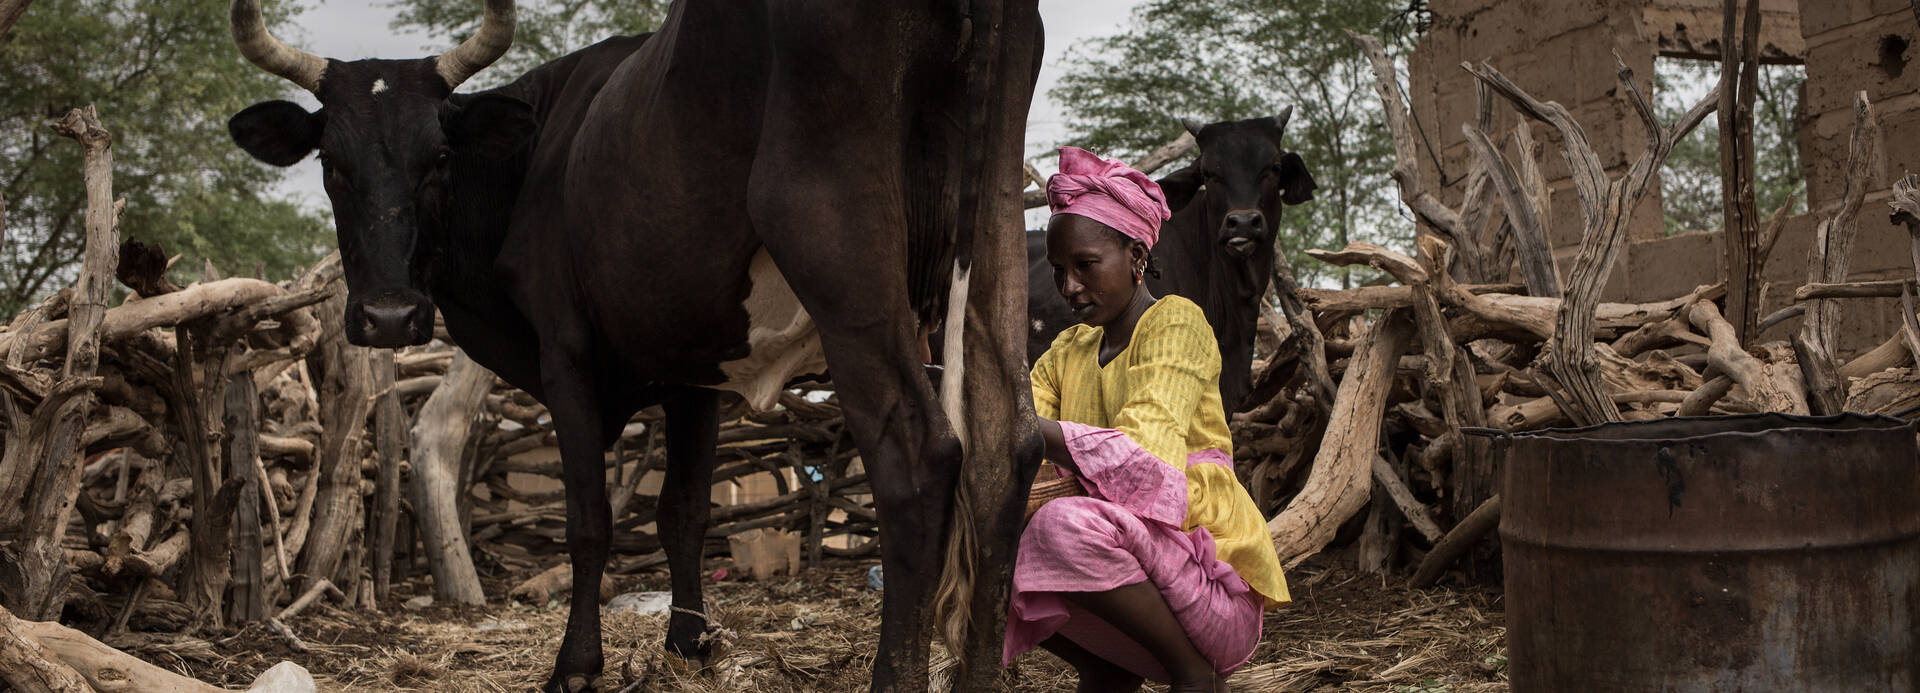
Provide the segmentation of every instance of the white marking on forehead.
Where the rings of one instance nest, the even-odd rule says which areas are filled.
[[[373,94],[379,94],[387,90],[388,86],[384,79],[385,78],[377,78],[372,85],[371,92]]]

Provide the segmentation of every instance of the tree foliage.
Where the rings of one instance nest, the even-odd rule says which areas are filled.
[[[1780,206],[1793,203],[1792,213],[1805,210],[1804,175],[1799,152],[1798,113],[1806,73],[1800,65],[1762,65],[1754,107],[1755,193],[1756,207],[1764,219]],[[1719,229],[1723,222],[1718,121],[1709,117],[1690,135],[1678,143],[1660,176],[1667,234]],[[1677,120],[1690,106],[1710,90],[1719,77],[1720,63],[1677,59],[1657,60],[1655,78],[1656,110],[1663,123]]]
[[[1405,54],[1412,42],[1409,3],[1401,0],[1151,0],[1137,7],[1127,28],[1118,35],[1092,40],[1068,50],[1065,73],[1050,96],[1065,106],[1072,143],[1112,157],[1134,158],[1180,134],[1180,117],[1209,122],[1273,115],[1289,104],[1295,109],[1286,134],[1288,148],[1300,152],[1319,184],[1315,201],[1289,210],[1279,224],[1279,242],[1304,282],[1327,283],[1346,276],[1304,256],[1304,249],[1341,246],[1350,240],[1405,244],[1413,228],[1401,215],[1389,173],[1394,161],[1391,139],[1373,94],[1371,69],[1342,29],[1380,35],[1394,54]]]
[[[517,18],[513,49],[466,85],[467,89],[486,88],[508,82],[531,68],[613,36],[652,32],[664,18],[670,0],[530,0],[516,3]],[[440,42],[422,49],[437,53],[475,33],[481,17],[480,4],[474,0],[395,0],[388,4],[398,12],[392,28],[403,30],[420,30]]]
[[[327,220],[270,191],[284,172],[255,162],[233,144],[224,128],[228,116],[247,106],[292,87],[246,63],[231,44],[224,5],[211,6],[200,0],[37,0],[0,43],[0,191],[7,203],[5,242],[0,247],[0,315],[8,315],[72,280],[84,250],[83,210],[85,203],[79,146],[52,134],[45,123],[72,108],[94,103],[114,137],[114,189],[129,200],[121,224],[121,237],[159,243],[185,258],[181,266],[199,268],[204,258],[232,274],[251,274],[259,262],[270,277],[284,277],[314,260],[331,241]],[[278,18],[285,18],[292,3],[275,2]]]

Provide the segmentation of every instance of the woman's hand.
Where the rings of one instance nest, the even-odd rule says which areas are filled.
[[[1039,423],[1039,427],[1045,443],[1045,459],[1079,477],[1080,473],[1073,461],[1065,442],[1063,430],[1058,421],[1044,417],[1036,417]]]

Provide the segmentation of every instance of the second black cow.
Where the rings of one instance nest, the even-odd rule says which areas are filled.
[[[1222,358],[1220,392],[1229,414],[1242,402],[1251,386],[1251,365],[1256,322],[1272,276],[1276,226],[1284,207],[1310,201],[1317,186],[1301,156],[1284,148],[1281,138],[1292,111],[1289,107],[1276,116],[1202,125],[1187,120],[1184,124],[1197,140],[1200,156],[1190,165],[1159,180],[1174,216],[1163,224],[1147,281],[1155,296],[1180,295],[1201,305],[1214,332]],[[1029,361],[1039,358],[1060,332],[1076,322],[1064,300],[1054,290],[1043,232],[1033,231],[1028,235],[1029,283]]]

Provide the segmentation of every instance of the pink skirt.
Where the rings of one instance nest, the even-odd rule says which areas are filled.
[[[1089,496],[1051,500],[1035,514],[1020,538],[1014,573],[1007,634],[1003,646],[1003,666],[1056,633],[1095,654],[1149,680],[1168,682],[1167,670],[1145,648],[1104,621],[1070,604],[1061,593],[1105,591],[1147,580],[1157,588],[1199,652],[1224,675],[1249,660],[1260,639],[1264,601],[1227,563],[1217,559],[1213,537],[1203,526],[1183,533],[1178,526],[1186,511],[1184,473],[1145,454],[1118,432],[1062,422]],[[1214,463],[1219,456],[1200,452],[1189,463]]]

